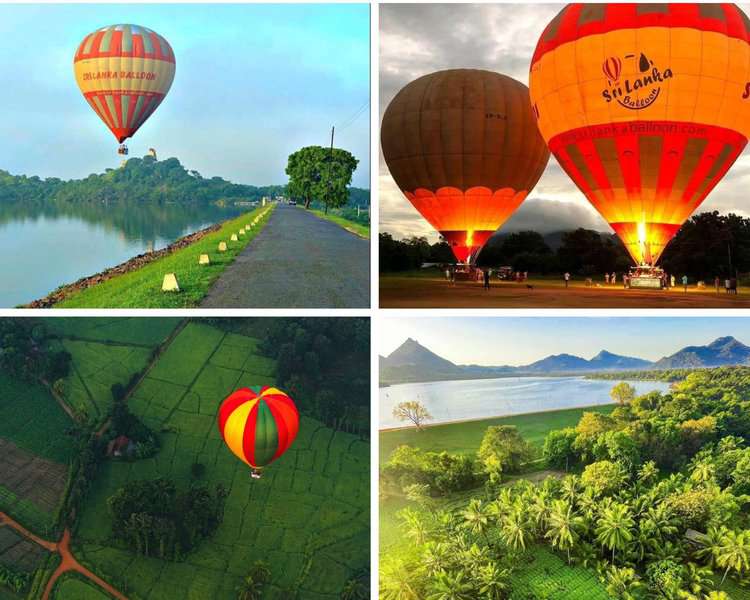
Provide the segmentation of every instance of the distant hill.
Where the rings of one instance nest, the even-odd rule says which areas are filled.
[[[716,367],[734,365],[744,365],[750,363],[750,348],[731,336],[725,336],[717,339],[707,346],[689,346],[684,348],[672,355],[663,358],[654,363],[653,368],[658,369],[697,368]]]
[[[619,355],[603,350],[589,360],[570,354],[552,355],[524,366],[507,366],[457,365],[441,357],[410,338],[388,356],[380,358],[380,385],[391,385],[400,383],[468,379],[482,379],[499,377],[533,375],[568,375],[608,371],[657,370],[684,368],[701,368],[750,364],[750,348],[732,337],[721,337],[708,345],[687,347],[672,355],[653,362],[639,358]]]
[[[263,198],[286,194],[286,185],[257,186],[233,183],[217,176],[204,177],[197,171],[185,168],[176,157],[160,161],[148,155],[142,158],[131,158],[118,169],[107,169],[104,173],[92,174],[83,179],[66,181],[55,177],[43,179],[36,176],[14,175],[0,169],[0,203],[22,202],[26,204],[35,202],[54,201],[69,203],[95,203],[124,201],[143,203],[176,203],[180,204],[246,201],[258,201]],[[369,204],[369,190],[350,188],[350,202],[354,204]]]

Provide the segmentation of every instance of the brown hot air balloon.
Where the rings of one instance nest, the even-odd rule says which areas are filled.
[[[530,104],[528,87],[510,77],[494,72],[470,69],[451,69],[422,76],[401,89],[386,109],[381,126],[381,141],[384,158],[397,185],[420,213],[449,242],[458,261],[468,261],[474,258],[487,240],[514,212],[537,182],[546,167],[549,151],[537,128]]]

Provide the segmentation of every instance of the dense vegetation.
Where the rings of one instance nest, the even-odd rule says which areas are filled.
[[[478,265],[492,267],[511,265],[516,270],[539,274],[568,272],[584,276],[613,271],[620,273],[628,269],[632,262],[620,240],[614,235],[579,228],[562,234],[559,247],[553,249],[539,232],[525,231],[492,237],[478,256]],[[724,277],[736,272],[747,273],[750,269],[750,219],[732,213],[721,215],[715,211],[695,215],[684,224],[667,247],[659,262],[668,273],[686,274],[692,279],[712,280],[716,276]],[[388,233],[380,233],[381,272],[400,271],[416,269],[424,262],[454,262],[449,246],[442,242],[431,245],[424,238],[414,237],[403,240],[394,240]]]
[[[43,326],[30,320],[26,320],[10,318],[1,318],[0,323],[0,370],[4,371],[11,377],[28,381],[41,380],[53,381],[66,376],[69,372],[71,357],[69,353],[64,350],[54,350],[42,342],[46,334]]]
[[[179,491],[172,480],[161,477],[153,480],[129,482],[108,499],[108,505],[113,517],[112,530],[114,538],[124,542],[139,555],[157,557],[163,559],[178,559],[191,550],[202,538],[209,537],[222,522],[228,490],[220,483],[212,490],[202,483],[193,483],[187,490]]]
[[[141,204],[153,203],[158,204],[176,203],[181,204],[226,203],[237,201],[258,201],[265,197],[273,197],[287,194],[287,185],[258,186],[232,183],[220,177],[203,177],[198,171],[185,168],[176,157],[158,161],[149,155],[142,158],[131,158],[121,168],[109,169],[100,174],[91,174],[85,178],[77,180],[63,180],[53,177],[43,179],[36,176],[14,175],[0,169],[0,204],[6,207],[16,203],[25,207],[50,201],[66,204],[135,202]],[[351,187],[350,193],[351,201],[357,204],[369,204],[369,191]]]
[[[684,380],[689,375],[696,369],[665,369],[663,370],[648,370],[605,372],[596,373],[585,375],[589,379],[597,379],[621,381],[626,380],[635,380],[658,381],[675,382]]]
[[[381,592],[384,599],[408,598],[436,600],[486,598],[537,598],[513,587],[514,574],[543,552],[555,552],[572,569],[594,570],[610,599],[729,599],[728,590],[748,585],[750,558],[750,367],[734,367],[696,371],[666,393],[653,392],[636,398],[623,387],[617,391],[622,401],[610,414],[584,413],[576,426],[548,433],[543,450],[548,466],[569,472],[546,477],[538,486],[525,479],[502,483],[503,474],[517,472],[525,461],[526,444],[511,427],[489,429],[476,455],[474,471],[485,480],[485,489],[451,508],[433,501],[442,491],[425,483],[406,481],[402,492],[418,509],[407,507],[400,512],[403,534],[414,542],[408,551],[381,560]],[[558,588],[560,599],[587,592]],[[403,447],[394,452],[394,458],[405,454]]]

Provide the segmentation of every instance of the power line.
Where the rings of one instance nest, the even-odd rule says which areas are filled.
[[[351,115],[336,127],[340,131],[351,125],[368,109],[371,101],[367,99],[364,104],[363,104]]]

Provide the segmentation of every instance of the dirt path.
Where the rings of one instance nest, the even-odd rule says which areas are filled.
[[[52,385],[45,379],[41,378],[40,380],[49,392],[50,394],[74,423],[79,423],[79,419],[78,419],[73,411],[65,401],[63,397],[58,394],[54,389]]]
[[[268,222],[252,243],[245,248],[222,274],[204,299],[201,306],[211,308],[367,308],[370,303],[370,242],[347,231],[332,222],[319,218],[300,207],[277,205]]]
[[[80,564],[70,550],[70,531],[66,528],[62,537],[58,543],[48,541],[41,538],[29,531],[6,514],[0,511],[0,526],[9,526],[17,531],[21,535],[53,553],[60,553],[61,562],[48,581],[41,600],[48,600],[55,584],[61,575],[70,571],[77,572],[97,585],[118,600],[128,600],[125,596],[105,581]]]
[[[531,289],[524,283],[517,283],[493,281],[490,291],[484,291],[481,284],[467,281],[459,281],[453,286],[448,285],[444,278],[386,275],[380,277],[379,290],[381,308],[618,308],[750,308],[750,290],[741,289],[739,295],[716,294],[713,288],[701,290],[689,286],[687,294],[679,287],[668,291],[624,289],[620,286],[587,287],[581,282],[574,282],[567,290],[562,284],[546,280],[530,280]]]

